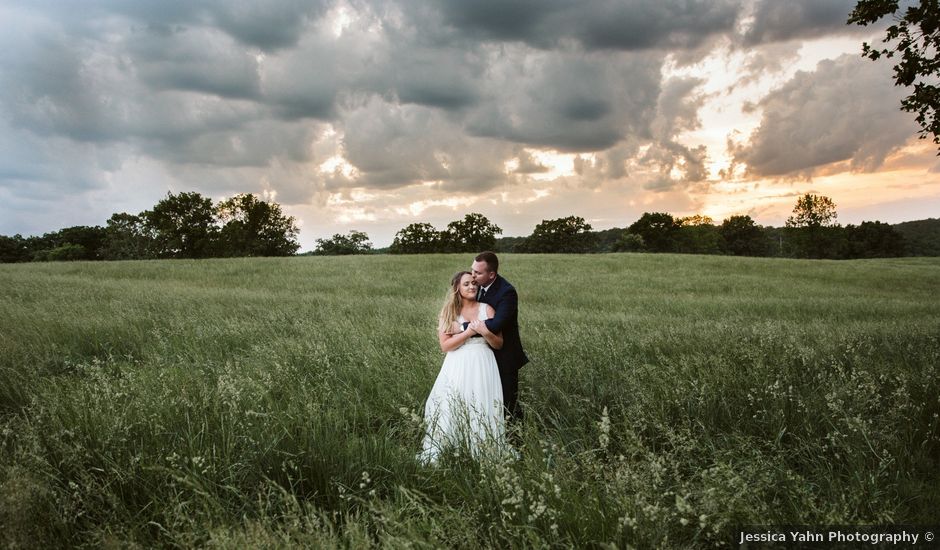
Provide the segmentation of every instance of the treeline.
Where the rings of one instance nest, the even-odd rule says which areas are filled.
[[[107,220],[106,226],[76,226],[45,234],[40,237],[0,236],[0,262],[91,260],[112,260],[262,256],[289,256],[295,254],[299,246],[297,236],[299,231],[294,218],[283,214],[278,204],[262,200],[252,194],[240,194],[217,204],[197,192],[169,193],[151,209],[136,214],[116,213]]]
[[[317,240],[316,255],[377,253],[406,254],[469,252],[489,249],[502,252],[543,253],[654,252],[838,259],[892,257],[907,255],[936,255],[940,246],[940,219],[900,224],[903,230],[879,221],[865,221],[858,225],[839,226],[834,202],[827,197],[809,194],[799,198],[784,228],[760,226],[748,215],[731,216],[718,224],[706,216],[675,217],[667,213],[649,211],[628,227],[596,231],[581,217],[573,216],[541,221],[530,236],[496,238],[503,231],[480,213],[469,214],[440,231],[428,223],[413,223],[398,231],[390,248],[374,251],[365,233],[358,231]],[[913,247],[904,236],[916,233],[919,237]]]
[[[619,252],[623,251],[737,255],[742,256],[776,256],[802,258],[833,259],[896,257],[907,255],[925,255],[922,248],[911,249],[902,233],[889,224],[878,221],[865,221],[860,224],[842,226],[836,223],[837,214],[832,200],[824,196],[807,194],[799,198],[784,228],[759,226],[749,215],[732,216],[717,224],[709,217],[700,215],[677,217],[661,212],[645,213],[629,227],[596,232],[581,218],[572,217],[543,221],[528,238],[500,239],[497,248],[510,252]]]
[[[858,225],[839,226],[834,202],[827,197],[809,194],[800,197],[784,228],[761,226],[747,215],[732,216],[717,224],[708,216],[675,217],[667,213],[649,211],[628,227],[596,231],[581,217],[573,216],[541,221],[527,237],[498,237],[503,230],[480,213],[471,213],[439,230],[429,223],[412,223],[398,231],[390,247],[375,250],[366,233],[356,230],[317,241],[312,255],[464,253],[485,250],[526,253],[656,252],[837,259],[940,255],[940,218],[891,225],[877,221],[865,221]],[[152,209],[133,215],[125,213],[114,214],[104,227],[74,226],[38,237],[0,236],[0,262],[232,257],[241,256],[287,256],[296,254],[298,229],[294,218],[283,215],[278,204],[261,200],[253,194],[241,194],[217,204],[197,193],[169,194]]]
[[[450,222],[444,230],[438,230],[428,223],[413,223],[398,231],[390,247],[386,249],[374,249],[366,233],[354,230],[346,234],[334,234],[330,239],[317,239],[315,250],[304,255],[340,255],[376,253],[407,254],[476,252],[484,250],[494,250],[497,246],[497,236],[503,231],[482,214],[472,213],[466,215],[463,219]]]
[[[551,239],[541,239],[535,247],[530,237],[514,237],[502,238],[497,241],[496,250],[506,252],[553,252],[560,251],[584,253],[613,252],[651,252],[753,256],[773,256],[803,258],[826,258],[835,259],[893,257],[909,255],[902,235],[888,224],[880,222],[864,222],[858,226],[828,227],[819,229],[790,227],[778,228],[758,225],[748,215],[733,216],[718,224],[706,216],[674,217],[670,213],[644,213],[638,221],[626,228],[616,228],[600,231],[586,231],[579,235],[581,247],[574,247],[563,243],[558,250],[553,249]],[[566,243],[574,242],[576,235],[564,235]]]

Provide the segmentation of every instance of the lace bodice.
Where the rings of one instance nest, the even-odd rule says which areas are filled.
[[[479,302],[478,306],[478,311],[477,320],[487,320],[486,304],[482,302]],[[458,322],[462,323],[469,322],[466,318],[465,319],[461,313],[458,317]]]

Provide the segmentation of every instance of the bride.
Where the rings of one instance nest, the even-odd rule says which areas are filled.
[[[491,348],[500,349],[503,343],[502,335],[488,331],[484,321],[493,317],[494,308],[476,300],[477,287],[470,272],[462,271],[455,274],[439,316],[438,331],[440,347],[447,354],[426,403],[424,417],[427,428],[419,458],[426,463],[436,463],[442,451],[447,447],[468,448],[473,455],[478,455],[484,447],[502,448],[505,436],[502,390],[496,359]]]

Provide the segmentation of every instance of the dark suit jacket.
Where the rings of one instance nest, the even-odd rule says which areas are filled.
[[[503,348],[494,352],[498,363],[502,370],[506,369],[517,370],[529,361],[522,347],[518,324],[518,296],[516,290],[506,279],[498,275],[482,301],[495,309],[494,318],[485,321],[489,330],[496,333],[502,333],[503,339]]]

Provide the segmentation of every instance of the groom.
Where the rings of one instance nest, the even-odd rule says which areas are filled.
[[[518,323],[518,296],[514,287],[504,278],[498,274],[498,259],[495,253],[487,251],[477,255],[471,267],[472,277],[479,287],[477,300],[493,307],[495,311],[494,317],[484,322],[491,332],[502,333],[504,343],[501,349],[494,351],[497,362],[502,385],[504,405],[510,422],[521,421],[523,414],[518,402],[518,370],[529,361],[521,344]]]

